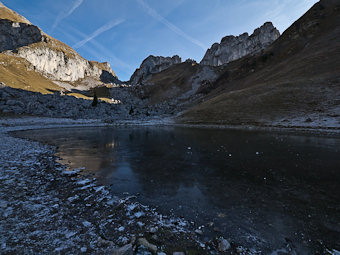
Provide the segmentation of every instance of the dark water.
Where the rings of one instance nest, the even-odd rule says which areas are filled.
[[[325,247],[340,250],[340,138],[331,138],[242,131],[178,128],[99,128],[76,128],[40,130],[20,132],[19,135],[58,146],[58,156],[72,167],[86,167],[86,172],[93,172],[101,183],[111,186],[112,193],[122,197],[126,191],[130,194],[138,194],[137,199],[143,203],[156,207],[163,213],[181,216],[205,225],[204,232],[209,237],[222,235],[241,245],[258,248],[267,252],[284,248],[293,249],[299,254],[309,254],[324,251]]]

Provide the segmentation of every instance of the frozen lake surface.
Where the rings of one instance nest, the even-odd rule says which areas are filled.
[[[58,146],[58,155],[62,162],[73,168],[86,167],[85,174],[92,173],[103,184],[109,186],[113,194],[122,197],[135,194],[138,201],[157,208],[161,213],[177,215],[196,222],[207,239],[216,236],[222,236],[244,246],[278,254],[280,250],[306,254],[327,249],[340,249],[340,139],[307,135],[299,135],[243,131],[165,127],[122,127],[116,128],[98,127],[68,128],[37,130],[17,132],[19,136]]]

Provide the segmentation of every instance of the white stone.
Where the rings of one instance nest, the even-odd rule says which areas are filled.
[[[231,247],[229,242],[226,239],[222,238],[218,241],[218,250],[221,252],[223,252],[227,251]]]

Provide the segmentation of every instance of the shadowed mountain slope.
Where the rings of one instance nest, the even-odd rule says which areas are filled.
[[[289,28],[267,49],[255,56],[248,56],[225,65],[218,79],[205,88],[207,96],[198,104],[182,114],[178,120],[185,123],[225,124],[295,125],[299,126],[302,122],[314,123],[317,127],[320,121],[327,121],[331,124],[340,124],[340,39],[340,0],[323,0],[316,4],[304,15]]]

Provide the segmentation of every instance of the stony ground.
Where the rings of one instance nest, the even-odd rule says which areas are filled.
[[[237,249],[225,239],[214,240],[204,243],[200,242],[200,234],[194,222],[188,222],[182,219],[158,214],[154,209],[142,205],[135,201],[135,197],[127,197],[123,199],[112,197],[104,186],[98,186],[95,179],[90,176],[80,175],[81,169],[66,170],[66,166],[58,164],[54,155],[55,148],[39,143],[12,137],[8,132],[18,130],[45,127],[88,125],[104,125],[90,120],[80,120],[37,118],[30,117],[22,118],[7,118],[1,117],[0,123],[0,254],[78,254],[82,253],[97,254],[215,254],[222,250],[231,253]],[[245,250],[239,247],[238,251],[242,254],[247,254]]]
[[[108,103],[100,100],[96,106],[91,106],[93,101],[66,95],[62,95],[58,92],[45,95],[38,93],[17,89],[11,88],[0,82],[0,113],[9,113],[19,115],[27,115],[44,117],[86,119],[98,119],[110,122],[121,120],[140,120],[147,121],[155,117],[160,117],[171,116],[177,112],[175,105],[170,105],[167,103],[158,104],[153,106],[149,106],[147,100],[141,100],[134,96],[129,87],[115,87],[111,89],[112,99],[118,103]]]

